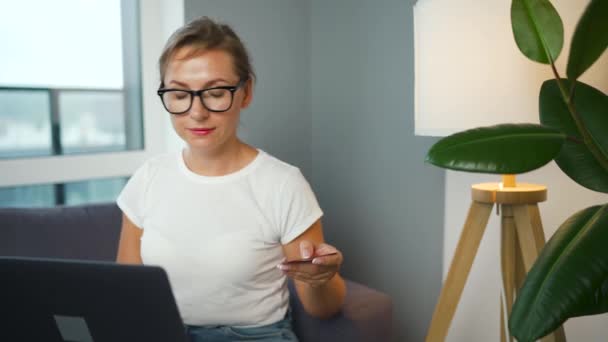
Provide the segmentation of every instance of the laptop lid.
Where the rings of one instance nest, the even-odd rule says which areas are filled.
[[[187,342],[186,335],[166,273],[162,268],[154,266],[124,265],[107,262],[11,257],[0,257],[0,341],[97,342],[128,342],[136,341],[159,342]]]

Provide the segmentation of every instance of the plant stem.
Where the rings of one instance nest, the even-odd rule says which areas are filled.
[[[608,171],[608,158],[598,149],[593,140],[593,138],[589,133],[581,117],[574,107],[573,97],[569,95],[567,90],[559,74],[551,57],[549,57],[552,70],[564,101],[565,102],[573,120],[575,123],[583,139],[583,143],[587,146],[589,150],[603,169]],[[571,86],[571,90],[570,94],[574,94],[575,80]]]
[[[571,83],[569,97],[569,99],[573,99],[574,98],[574,94],[575,90],[576,81],[572,82]]]
[[[567,140],[577,144],[584,144],[584,142],[576,137],[572,136],[567,136],[566,139]]]

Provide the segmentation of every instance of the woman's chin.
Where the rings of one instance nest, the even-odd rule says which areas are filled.
[[[187,134],[181,138],[190,146],[194,148],[212,148],[217,145],[219,145],[216,137],[210,135],[206,136],[200,136],[192,134]]]
[[[211,139],[207,140],[203,139],[188,139],[186,142],[189,148],[196,151],[205,152],[210,152],[217,151],[221,149],[226,147],[227,144],[222,142],[215,139]]]
[[[206,142],[196,141],[189,140],[187,143],[188,147],[194,150],[209,151],[215,150],[218,146],[215,144],[211,142]]]

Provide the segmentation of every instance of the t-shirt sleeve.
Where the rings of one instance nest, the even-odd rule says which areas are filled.
[[[279,192],[277,209],[278,211],[277,215],[279,224],[279,232],[281,245],[288,243],[304,232],[323,215],[315,195],[307,181],[302,174],[299,169],[292,169]]]
[[[149,183],[149,163],[147,162],[135,171],[135,172],[130,178],[127,183],[118,196],[116,202],[119,207],[128,218],[139,228],[143,229],[145,201],[145,195],[147,187]]]

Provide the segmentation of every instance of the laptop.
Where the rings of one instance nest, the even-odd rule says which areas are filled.
[[[161,267],[151,266],[123,265],[108,262],[12,257],[0,257],[0,341],[21,342],[131,342],[135,341],[158,342],[188,342],[187,338],[166,273]]]

